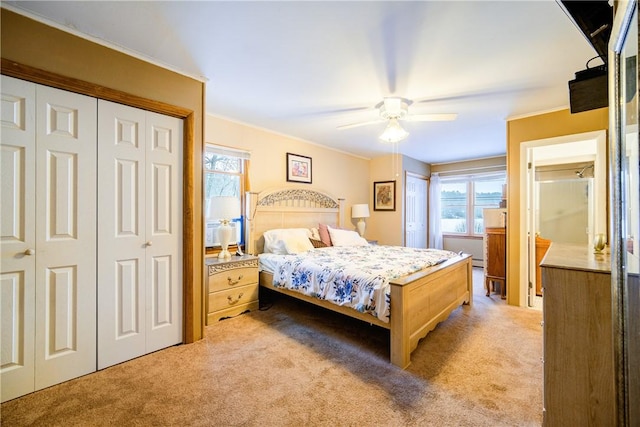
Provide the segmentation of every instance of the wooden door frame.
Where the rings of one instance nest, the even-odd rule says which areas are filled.
[[[0,68],[1,74],[27,81],[122,104],[182,119],[184,123],[183,132],[183,275],[183,343],[188,343],[196,340],[194,328],[194,298],[193,294],[194,252],[191,243],[194,238],[194,203],[193,155],[195,143],[195,136],[194,132],[195,118],[192,110],[126,93],[81,80],[63,76],[55,73],[22,64],[2,58]]]

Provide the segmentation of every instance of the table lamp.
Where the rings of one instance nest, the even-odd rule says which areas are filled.
[[[367,218],[370,216],[368,204],[356,204],[352,206],[352,218],[358,218],[357,227],[358,232],[361,237],[363,237],[365,232],[366,224],[363,218]]]
[[[210,199],[209,212],[208,218],[220,221],[220,226],[218,229],[218,235],[221,247],[221,251],[218,256],[219,259],[231,258],[231,254],[228,250],[229,243],[231,242],[232,228],[229,224],[230,220],[238,217],[241,215],[240,208],[240,201],[238,197],[221,196],[219,197],[214,197]]]

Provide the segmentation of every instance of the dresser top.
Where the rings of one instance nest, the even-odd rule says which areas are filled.
[[[597,272],[608,273],[611,271],[610,254],[608,251],[601,254],[595,254],[593,248],[588,245],[580,245],[556,243],[552,243],[540,265],[542,267],[548,267]]]

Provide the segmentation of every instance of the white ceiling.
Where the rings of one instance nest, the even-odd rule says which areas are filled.
[[[409,113],[459,113],[456,122],[402,122],[411,135],[398,145],[401,153],[428,163],[436,163],[502,155],[506,152],[506,118],[568,107],[568,82],[596,53],[559,4],[552,0],[536,1],[310,2],[269,2],[168,1],[114,2],[3,1],[3,6],[54,23],[181,72],[207,80],[207,113],[227,118],[369,158],[392,152],[392,147],[377,140],[385,125],[381,123],[342,130],[335,129],[341,125],[378,118],[374,106],[386,96],[394,95],[414,100]]]

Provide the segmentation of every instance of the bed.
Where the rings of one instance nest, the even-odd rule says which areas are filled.
[[[472,271],[471,256],[466,254],[455,255],[430,267],[388,280],[390,303],[389,315],[374,315],[342,305],[337,305],[325,299],[320,299],[274,284],[274,273],[262,270],[259,275],[259,286],[270,289],[384,328],[390,331],[390,362],[403,369],[409,366],[411,353],[422,339],[441,322],[447,319],[451,312],[463,304],[472,304]],[[259,193],[247,193],[247,231],[246,242],[247,252],[256,255],[262,254],[265,246],[265,232],[269,236],[270,230],[287,229],[311,229],[323,224],[337,228],[351,229],[344,221],[344,200],[335,198],[326,193],[315,190],[289,187],[284,189],[270,190]]]

